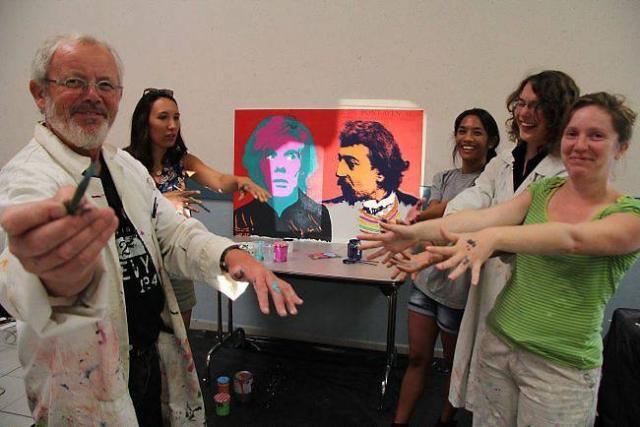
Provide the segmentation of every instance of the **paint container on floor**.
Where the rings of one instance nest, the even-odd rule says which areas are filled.
[[[244,402],[248,402],[251,398],[253,382],[253,374],[248,371],[238,371],[234,376],[234,383],[233,385],[234,391],[239,401]]]
[[[230,412],[230,395],[227,393],[219,393],[214,396],[214,401],[216,405],[216,414],[219,416],[227,416]]]
[[[217,381],[218,393],[223,393],[230,394],[230,381],[231,383],[230,377],[226,376],[218,376]]]
[[[273,244],[274,256],[274,261],[277,262],[285,262],[287,261],[288,249],[288,244],[285,242],[277,242]]]

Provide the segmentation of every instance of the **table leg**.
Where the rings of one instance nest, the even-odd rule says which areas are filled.
[[[217,324],[218,322],[217,329],[217,335],[218,343],[222,343],[224,336],[223,332],[222,319],[222,294],[219,290],[217,293]]]
[[[386,361],[385,368],[381,384],[381,389],[380,400],[378,408],[381,411],[383,407],[385,397],[387,392],[390,373],[395,361],[396,353],[395,338],[396,322],[397,300],[397,285],[392,285],[390,292],[384,294],[386,295],[388,304],[388,313],[386,351]]]
[[[212,357],[215,352],[221,347],[225,340],[222,322],[222,294],[219,290],[217,293],[217,327],[216,342],[210,349],[207,354],[206,359],[206,374],[203,378],[207,381],[208,379],[208,375]]]
[[[252,342],[247,341],[244,329],[240,328],[234,329],[233,324],[233,301],[228,298],[228,330],[226,335],[223,330],[222,319],[222,294],[219,290],[217,293],[217,307],[218,311],[217,316],[217,322],[218,320],[216,342],[207,353],[206,360],[206,375],[203,377],[205,382],[209,380],[210,367],[213,356],[223,345],[230,340],[235,348],[244,347],[248,344],[253,349],[257,351],[261,351],[258,345]]]
[[[232,334],[234,330],[233,325],[233,301],[230,299],[228,299],[228,334]]]

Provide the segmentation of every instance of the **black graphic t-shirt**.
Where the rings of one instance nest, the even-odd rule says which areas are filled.
[[[164,306],[165,299],[160,282],[160,278],[152,259],[139,234],[125,212],[109,171],[103,159],[101,158],[101,179],[109,206],[113,208],[119,220],[119,225],[115,235],[117,249],[122,270],[130,345],[141,348],[154,344],[157,340],[162,323],[160,315]]]

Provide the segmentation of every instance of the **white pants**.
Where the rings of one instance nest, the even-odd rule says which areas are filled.
[[[478,358],[478,377],[480,384],[480,394],[473,419],[474,426],[592,426],[595,420],[597,395],[600,378],[600,368],[585,370],[557,365],[541,357],[526,351],[514,349],[495,335],[487,328],[481,340]]]

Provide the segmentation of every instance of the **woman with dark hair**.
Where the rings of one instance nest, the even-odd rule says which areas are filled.
[[[601,92],[583,96],[570,108],[561,138],[560,153],[568,176],[548,178],[534,182],[515,198],[483,210],[461,212],[447,217],[410,226],[381,224],[386,233],[366,238],[387,245],[442,238],[451,242],[451,246],[428,247],[427,250],[444,259],[436,267],[441,270],[452,269],[448,277],[453,280],[470,270],[472,285],[487,286],[481,279],[481,269],[495,252],[517,253],[513,273],[497,298],[487,318],[487,326],[478,344],[477,368],[478,388],[474,408],[474,426],[505,426],[556,425],[589,426],[594,424],[602,354],[601,329],[605,307],[623,277],[640,256],[640,201],[619,192],[609,181],[613,167],[628,149],[636,116],[620,97]]]
[[[525,191],[528,185],[543,178],[566,175],[565,168],[560,158],[558,149],[565,116],[579,95],[579,88],[571,77],[561,71],[547,70],[526,77],[507,99],[506,104],[511,116],[507,121],[510,139],[517,144],[512,150],[499,153],[487,166],[476,182],[475,186],[464,191],[448,204],[446,215],[463,210],[487,208],[509,200]],[[513,256],[490,259],[485,265],[481,279],[483,286],[471,287],[458,338],[458,344],[452,369],[449,399],[454,407],[465,407],[473,412],[479,384],[476,375],[477,342],[484,331],[486,316],[493,306],[495,300],[511,275]]]
[[[559,156],[558,147],[563,124],[563,119],[579,95],[579,88],[571,77],[561,71],[548,70],[526,77],[507,99],[507,109],[512,113],[508,121],[510,139],[516,143],[515,149],[501,152],[489,162],[473,186],[463,191],[447,204],[445,215],[464,210],[487,208],[509,200],[525,191],[528,185],[540,179],[565,175],[566,171]],[[488,259],[482,270],[480,280],[482,285],[470,288],[460,329],[452,368],[449,400],[454,407],[465,407],[472,412],[475,408],[480,386],[477,376],[477,343],[485,328],[485,320],[497,296],[504,287],[511,275],[512,256]],[[378,256],[392,248],[387,248],[377,252]],[[363,248],[373,247],[377,244],[364,244]],[[395,249],[404,249],[401,241]]]
[[[469,287],[469,277],[463,277],[451,282],[444,273],[433,268],[424,269],[423,261],[425,254],[429,259],[429,253],[423,252],[413,255],[406,254],[406,259],[398,263],[399,271],[415,274],[408,306],[409,362],[403,378],[394,421],[396,425],[406,425],[411,416],[415,403],[423,391],[427,372],[432,360],[435,343],[439,334],[444,347],[444,356],[449,366],[452,364],[458,330],[463,314]],[[455,197],[458,193],[472,185],[490,159],[495,156],[500,139],[498,127],[494,119],[485,109],[473,108],[462,112],[455,120],[453,131],[454,140],[453,161],[460,157],[462,167],[441,171],[435,175],[427,208],[420,212],[418,207],[424,200],[419,201],[416,208],[409,212],[406,220],[413,222],[441,217],[449,200]],[[446,398],[443,406],[440,422],[447,424],[454,414],[454,409]]]
[[[159,189],[176,207],[179,213],[190,216],[191,211],[198,212],[198,205],[203,205],[197,197],[198,191],[186,191],[186,179],[189,177],[199,183],[216,191],[228,193],[238,191],[243,195],[246,191],[258,200],[265,201],[271,196],[268,192],[253,182],[250,178],[224,174],[212,169],[194,155],[188,152],[181,135],[180,116],[179,109],[172,90],[147,88],[136,105],[132,118],[130,145],[124,148],[146,167]],[[189,328],[191,311],[196,302],[193,282],[180,279],[172,279],[174,290],[187,329]]]

